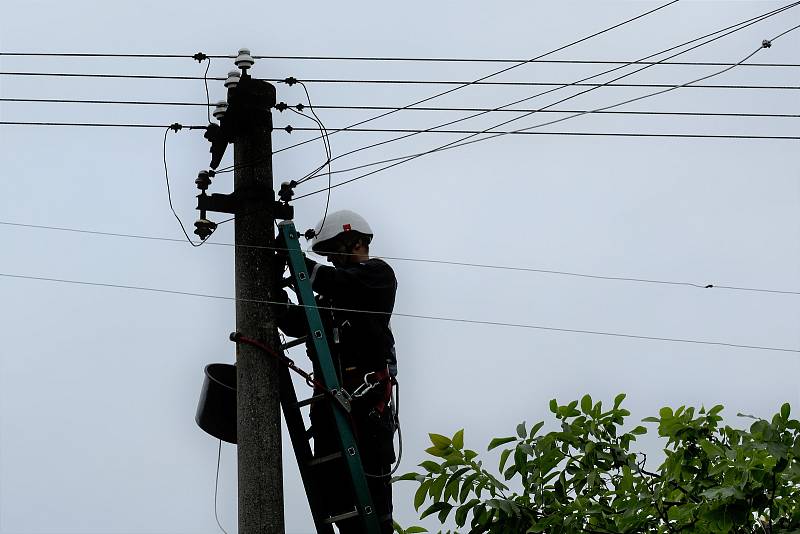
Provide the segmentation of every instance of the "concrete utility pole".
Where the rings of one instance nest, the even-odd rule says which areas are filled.
[[[271,347],[280,347],[280,341],[268,305],[252,301],[273,300],[274,281],[278,275],[272,260],[274,253],[268,249],[251,247],[274,247],[274,197],[271,155],[272,106],[276,103],[275,88],[268,83],[250,78],[246,70],[253,64],[248,51],[242,50],[236,63],[243,71],[238,87],[231,91],[228,114],[234,123],[234,193],[238,206],[235,222],[235,264],[236,330]],[[239,534],[284,533],[279,371],[278,362],[250,346],[239,343],[237,351],[237,401]]]

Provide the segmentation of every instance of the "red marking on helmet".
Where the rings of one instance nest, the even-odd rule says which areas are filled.
[[[350,224],[343,224],[343,230],[346,231],[351,231],[351,229],[352,229]]]

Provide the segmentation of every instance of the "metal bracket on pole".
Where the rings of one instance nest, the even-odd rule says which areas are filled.
[[[234,214],[261,209],[265,209],[271,204],[276,217],[282,219],[291,219],[293,215],[293,207],[282,202],[271,200],[271,194],[265,191],[253,192],[238,190],[233,193],[227,194],[216,193],[209,195],[202,193],[197,196],[198,201],[197,210]]]

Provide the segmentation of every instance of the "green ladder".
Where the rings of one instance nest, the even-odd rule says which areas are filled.
[[[310,339],[313,344],[315,379],[321,382],[327,390],[326,394],[316,394],[306,400],[298,401],[287,367],[282,367],[280,396],[283,412],[318,534],[333,534],[332,524],[345,519],[359,518],[364,534],[380,534],[379,518],[372,502],[349,416],[350,404],[348,394],[341,389],[320,315],[316,304],[299,239],[300,235],[290,219],[278,223],[279,234],[287,250],[292,283],[300,306],[304,309],[308,327],[307,336],[284,344],[282,348],[300,345]],[[340,451],[323,457],[314,458],[300,408],[313,404],[330,402]],[[332,516],[326,515],[324,503],[325,497],[324,488],[318,487],[319,477],[314,476],[314,469],[329,462],[344,462],[355,501],[351,510],[343,510]],[[329,489],[333,489],[336,481],[331,481]]]

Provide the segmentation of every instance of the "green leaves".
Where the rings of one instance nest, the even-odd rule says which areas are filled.
[[[438,434],[434,434],[429,434],[430,439],[434,446],[438,449],[447,449],[451,445],[451,441],[448,437]]]
[[[693,532],[704,533],[753,532],[752,518],[769,517],[774,532],[789,532],[800,524],[800,421],[791,418],[791,407],[785,403],[772,418],[751,417],[749,429],[721,427],[723,406],[717,404],[708,410],[685,406],[660,408],[657,417],[645,417],[643,421],[658,424],[658,434],[665,440],[663,463],[659,466],[645,465],[645,458],[630,447],[649,430],[642,424],[624,432],[625,419],[631,413],[622,406],[625,394],[615,396],[612,408],[602,411],[602,403],[587,395],[562,405],[552,399],[548,405],[556,420],[555,430],[540,435],[545,423],[541,420],[528,430],[524,422],[517,425],[515,435],[491,439],[486,451],[501,448],[497,475],[484,468],[475,451],[464,448],[464,429],[458,431],[450,438],[440,434],[430,434],[432,446],[426,450],[432,458],[419,463],[423,471],[407,473],[393,480],[420,484],[414,496],[414,506],[427,520],[451,521],[476,533],[533,532],[556,532],[567,534],[582,532]],[[424,532],[411,527],[404,531],[397,526],[397,533]]]
[[[452,446],[457,450],[463,449],[464,443],[463,438],[464,430],[458,430],[452,439]]]
[[[592,411],[592,400],[591,396],[587,394],[587,395],[583,396],[581,400],[581,409],[583,413],[589,415]]]
[[[510,437],[496,438],[492,439],[486,451],[490,451],[497,447],[516,440],[514,436]]]

